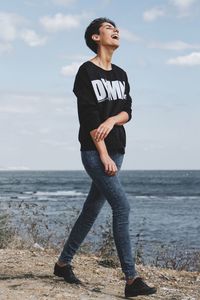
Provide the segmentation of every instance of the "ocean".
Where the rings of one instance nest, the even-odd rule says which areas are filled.
[[[152,257],[154,252],[161,247],[175,246],[184,251],[193,251],[200,250],[200,171],[191,170],[155,171],[141,171],[121,170],[119,174],[122,184],[125,190],[131,206],[130,221],[130,230],[132,246],[134,250],[137,243],[142,244],[144,257],[148,260]],[[30,234],[34,242],[44,245],[46,241],[57,247],[63,243],[67,237],[70,229],[77,217],[86,198],[90,186],[91,180],[85,171],[0,171],[0,214],[7,214],[10,225],[15,229],[15,231],[26,239],[30,239]],[[103,233],[112,221],[112,217],[111,210],[108,204],[106,203],[87,237],[83,243],[90,244],[91,248],[95,250],[101,245]]]

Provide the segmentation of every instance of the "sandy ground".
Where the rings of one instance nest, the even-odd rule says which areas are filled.
[[[0,300],[6,300],[45,299],[71,299],[75,300],[98,299],[110,300],[115,299],[124,299],[124,284],[123,275],[120,268],[108,268],[98,265],[100,258],[94,255],[86,255],[80,254],[75,256],[73,264],[75,274],[85,283],[81,286],[73,285],[67,283],[53,275],[53,268],[58,255],[54,250],[24,250],[0,249]],[[158,289],[157,294],[149,296],[139,296],[133,299],[142,300],[148,299],[167,300],[200,300],[200,272],[195,272],[177,271],[146,266],[141,265],[137,265],[137,271],[145,280],[150,285],[155,285]]]

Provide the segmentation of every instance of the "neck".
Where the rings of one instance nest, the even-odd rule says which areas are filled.
[[[112,56],[114,51],[115,50],[106,48],[100,47],[99,46],[98,52],[96,58],[97,63],[101,66],[99,67],[101,67],[106,70],[111,70],[112,68],[111,64]]]

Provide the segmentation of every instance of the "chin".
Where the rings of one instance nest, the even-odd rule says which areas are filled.
[[[103,46],[106,48],[110,48],[114,50],[117,50],[115,49],[119,48],[120,45],[118,44],[108,44]]]
[[[119,41],[112,43],[110,43],[110,46],[114,48],[118,48],[120,45]]]
[[[117,42],[114,43],[114,46],[118,48],[120,44],[118,40]]]

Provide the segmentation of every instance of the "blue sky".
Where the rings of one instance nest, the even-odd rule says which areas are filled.
[[[10,170],[15,169],[43,169],[60,170],[83,169],[79,153],[78,130],[79,126],[75,98],[72,92],[74,77],[79,65],[95,55],[86,46],[83,38],[85,29],[92,19],[103,16],[113,19],[119,27],[121,37],[120,48],[114,53],[113,62],[125,69],[128,74],[133,102],[133,119],[125,125],[127,136],[127,146],[123,169],[200,169],[200,143],[198,132],[200,125],[199,110],[200,88],[199,82],[200,68],[200,40],[198,32],[200,25],[200,2],[196,0],[144,0],[140,1],[132,0],[123,1],[111,0],[94,1],[72,0],[23,0],[13,1],[1,1],[0,12],[0,128],[1,143],[0,169]]]

